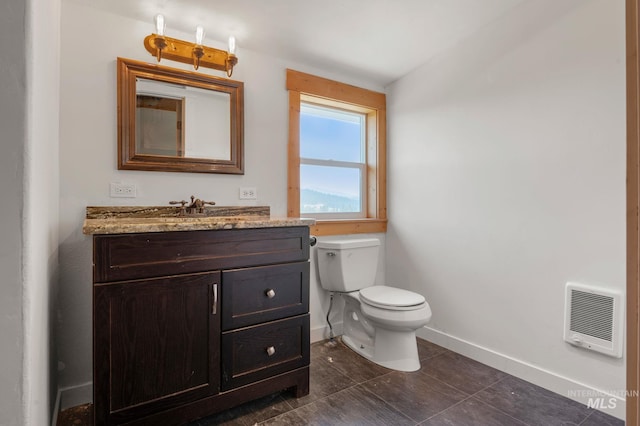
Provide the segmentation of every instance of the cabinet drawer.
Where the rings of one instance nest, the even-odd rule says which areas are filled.
[[[94,282],[99,283],[227,269],[309,260],[309,227],[304,227],[276,228],[149,233],[118,235],[94,235]]]
[[[222,389],[226,390],[265,378],[297,368],[309,365],[310,344],[309,339],[309,314],[295,317],[223,333],[222,338]]]
[[[222,275],[222,327],[224,331],[232,329],[306,313],[309,311],[309,262],[300,262],[287,264],[224,271]]]

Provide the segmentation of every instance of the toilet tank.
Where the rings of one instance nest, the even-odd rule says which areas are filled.
[[[350,292],[374,285],[377,270],[380,241],[374,238],[366,239],[334,240],[317,241],[318,252],[318,264],[321,286],[328,291],[345,292]]]

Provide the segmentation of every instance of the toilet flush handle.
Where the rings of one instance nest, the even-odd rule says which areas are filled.
[[[335,257],[336,255],[336,253],[334,252],[327,252],[327,256],[331,257]]]

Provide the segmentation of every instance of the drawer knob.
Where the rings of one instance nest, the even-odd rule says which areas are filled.
[[[274,355],[276,351],[275,347],[271,346],[267,348],[266,351],[268,355],[269,356],[270,356]]]
[[[275,297],[276,294],[274,290],[272,289],[268,289],[265,293],[268,298],[272,298]]]

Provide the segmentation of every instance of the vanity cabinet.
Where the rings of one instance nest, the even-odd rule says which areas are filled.
[[[293,388],[297,397],[309,394],[309,229],[305,225],[296,227],[94,235],[94,408],[96,425],[178,425],[284,389]]]

